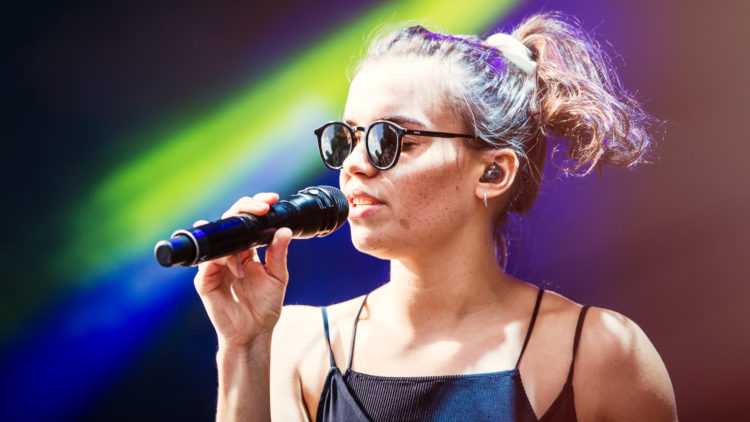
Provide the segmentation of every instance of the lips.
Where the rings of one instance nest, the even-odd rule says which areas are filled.
[[[379,203],[379,202],[370,198],[364,197],[354,197],[350,199],[353,206],[370,205],[375,205]]]
[[[361,190],[355,189],[346,195],[350,206],[349,214],[349,218],[362,218],[372,214],[384,206],[385,206],[385,203],[377,198]]]

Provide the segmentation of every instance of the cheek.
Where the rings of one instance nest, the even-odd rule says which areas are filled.
[[[468,164],[458,164],[462,156],[454,150],[444,146],[427,149],[420,155],[404,156],[394,168],[378,174],[372,182],[390,203],[389,211],[377,220],[377,224],[355,224],[351,225],[353,245],[359,250],[382,259],[390,259],[405,251],[413,251],[415,246],[448,241],[465,226],[472,208],[473,186],[467,173]],[[342,173],[340,183],[347,181],[346,176]]]
[[[436,224],[445,224],[456,217],[467,201],[467,193],[471,191],[468,187],[467,179],[458,163],[458,158],[455,150],[435,149],[429,150],[422,156],[405,166],[404,172],[399,179],[401,197],[408,202],[399,221],[405,220],[410,227],[422,226],[427,227]],[[401,223],[402,227],[406,228],[406,224]]]

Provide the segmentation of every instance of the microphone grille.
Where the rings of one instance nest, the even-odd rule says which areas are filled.
[[[327,204],[324,208],[327,209],[324,226],[327,228],[319,235],[324,236],[329,234],[344,225],[348,217],[349,208],[349,204],[345,194],[336,187],[325,185],[320,185],[306,189],[307,192],[314,195]]]
[[[349,206],[348,201],[345,194],[340,190],[338,188],[326,185],[321,185],[316,187],[316,188],[325,192],[329,194],[333,200],[337,209],[339,213],[343,213],[344,217],[344,221],[348,217]]]
[[[342,226],[347,221],[349,210],[349,205],[345,194],[335,187],[324,185],[308,187],[298,192],[296,196],[300,199],[304,209],[303,214],[307,215],[308,220],[308,228],[313,229],[306,235],[321,237],[328,235]],[[304,197],[305,197],[313,200],[308,202]]]

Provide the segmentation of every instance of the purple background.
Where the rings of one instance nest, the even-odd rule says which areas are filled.
[[[243,81],[261,73],[265,66],[300,51],[299,40],[319,37],[374,5],[375,1],[298,1],[252,5],[145,2],[34,4],[15,7],[6,14],[7,61],[2,70],[9,113],[3,123],[4,219],[7,225],[2,251],[4,301],[33,304],[13,315],[5,305],[1,362],[0,419],[53,420],[211,420],[215,403],[215,336],[185,270],[167,290],[169,307],[133,314],[131,328],[99,336],[83,347],[54,348],[54,330],[40,340],[27,333],[27,327],[44,326],[63,311],[58,296],[74,302],[88,293],[71,292],[65,283],[34,276],[33,266],[43,266],[54,240],[37,226],[55,223],[55,213],[81,198],[90,180],[118,162],[129,148],[123,135],[149,129],[219,101]],[[666,135],[659,147],[660,162],[633,172],[605,169],[602,181],[548,178],[536,210],[522,218],[511,270],[520,276],[560,292],[580,302],[615,309],[639,323],[657,347],[671,375],[682,421],[741,420],[749,393],[748,272],[750,193],[748,188],[750,143],[747,134],[750,57],[747,2],[647,1],[610,2],[568,1],[524,1],[494,27],[508,29],[524,16],[537,10],[561,10],[581,18],[584,25],[615,46],[621,78],[655,116],[666,121]],[[353,252],[345,229],[326,239],[292,243],[290,262],[293,277],[287,302],[314,304],[330,303],[363,293],[388,278],[385,264]],[[38,378],[29,377],[25,366],[42,355],[47,358]],[[322,173],[304,184],[337,183],[335,173]],[[115,369],[95,378],[88,377],[102,360]],[[130,341],[138,330],[147,330],[146,337]],[[121,295],[114,284],[107,295]],[[93,319],[99,310],[87,309]]]

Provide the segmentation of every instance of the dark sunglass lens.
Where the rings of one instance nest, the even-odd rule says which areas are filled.
[[[369,131],[367,142],[367,152],[374,165],[379,168],[388,168],[395,162],[399,147],[399,137],[395,127],[387,123],[374,123]]]
[[[320,136],[320,146],[321,155],[327,166],[334,168],[341,168],[344,161],[350,152],[352,143],[351,134],[347,127],[341,124],[333,123],[325,127]]]

